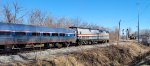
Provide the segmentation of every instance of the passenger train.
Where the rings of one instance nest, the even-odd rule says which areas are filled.
[[[51,28],[38,26],[26,25],[20,24],[4,23],[0,22],[0,49],[5,49],[3,50],[9,51],[13,48],[17,47],[20,48],[25,48],[27,44],[33,45],[40,44],[44,44],[45,49],[46,48],[50,48],[51,45],[56,46],[54,47],[69,46],[71,44],[79,45],[84,44],[92,44],[102,42],[109,42],[109,32],[105,30],[94,29],[88,28],[77,27],[63,28]]]

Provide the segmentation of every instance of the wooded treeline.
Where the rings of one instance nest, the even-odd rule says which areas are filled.
[[[21,6],[16,2],[11,2],[13,3],[5,4],[0,6],[0,22],[12,23],[19,24],[24,24],[33,25],[40,26],[53,27],[68,28],[72,26],[79,27],[91,28],[98,29],[102,29],[110,31],[110,39],[114,40],[113,41],[117,39],[118,37],[118,29],[117,27],[113,28],[105,28],[96,24],[91,23],[83,21],[78,17],[77,18],[73,18],[61,16],[58,17],[50,15],[47,11],[41,11],[40,9],[36,9],[36,8],[29,11]],[[142,35],[146,35],[150,36],[150,30],[148,29],[144,30],[141,30],[140,33]]]
[[[32,25],[41,26],[52,27],[56,27],[67,28],[73,26],[78,27],[82,27],[89,28],[98,29],[109,30],[110,32],[110,38],[113,42],[114,41],[117,39],[118,32],[117,32],[118,30],[117,29],[113,30],[110,29],[112,28],[107,29],[109,28],[105,28],[101,26],[87,22],[81,20],[79,17],[75,18],[64,17],[62,16],[58,17],[50,15],[47,11],[41,11],[40,9],[36,9],[36,8],[29,11],[21,6],[16,2],[14,2],[10,4],[7,4],[0,6],[0,22],[12,23],[19,24],[25,24]]]
[[[77,17],[77,18],[61,17],[57,17],[49,15],[46,11],[44,12],[39,9],[34,9],[30,11],[26,11],[28,10],[26,9],[21,6],[16,2],[13,2],[12,5],[8,4],[4,4],[6,5],[1,6],[0,11],[0,18],[1,16],[0,21],[2,22],[11,23],[22,24],[26,24],[39,26],[54,27],[58,27],[67,28],[72,26],[79,27],[93,28],[96,29],[106,29],[103,27],[98,26],[100,25],[92,24],[90,22],[90,24],[87,22],[82,21],[81,19]]]

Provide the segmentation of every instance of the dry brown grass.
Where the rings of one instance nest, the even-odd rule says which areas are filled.
[[[138,56],[140,54],[145,53],[150,50],[150,48],[145,46],[136,44],[135,43],[132,43],[124,45],[111,46],[103,48],[97,48],[88,50],[84,50],[81,52],[76,52],[63,55],[60,56],[56,56],[44,59],[44,60],[33,61],[28,63],[18,63],[12,64],[10,65],[17,66],[120,66],[127,65],[132,61],[134,57]]]

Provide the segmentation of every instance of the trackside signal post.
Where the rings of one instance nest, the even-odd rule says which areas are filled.
[[[120,19],[119,24],[118,36],[117,44],[119,44],[120,36],[120,25],[121,21]]]

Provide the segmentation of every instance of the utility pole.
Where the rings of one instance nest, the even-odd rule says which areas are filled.
[[[120,36],[120,25],[121,19],[119,22],[119,26],[118,35],[118,39],[117,44],[119,44]]]
[[[128,40],[129,36],[129,29],[127,29],[126,32],[126,40]]]
[[[138,44],[139,42],[139,3],[137,3],[138,11]]]
[[[139,12],[138,14],[138,44],[139,42]]]
[[[124,42],[124,29],[122,29],[122,38]]]

